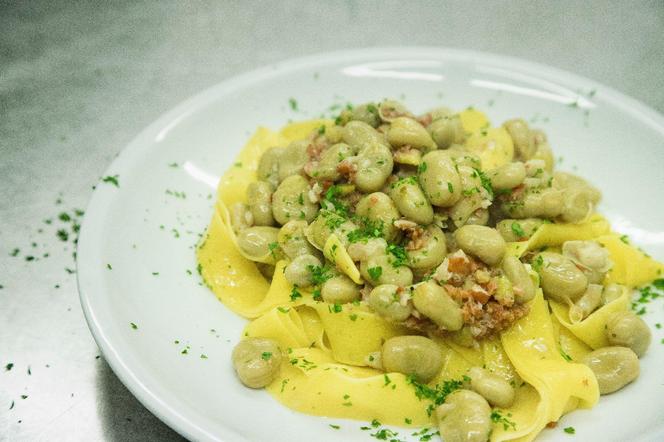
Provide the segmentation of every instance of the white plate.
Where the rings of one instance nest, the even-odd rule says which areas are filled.
[[[320,418],[297,413],[278,404],[265,392],[246,389],[234,378],[229,356],[245,322],[227,309],[199,282],[193,247],[210,218],[217,179],[259,124],[277,129],[289,121],[329,115],[330,105],[398,97],[417,113],[442,103],[458,110],[470,105],[486,111],[495,124],[519,115],[547,131],[556,155],[564,157],[559,167],[575,171],[588,178],[605,193],[601,209],[616,227],[658,259],[664,259],[664,210],[660,200],[664,187],[664,118],[643,105],[600,84],[558,70],[507,57],[463,51],[428,48],[390,48],[347,51],[289,61],[240,76],[212,88],[183,103],[144,130],[113,163],[105,175],[119,175],[119,189],[108,183],[99,184],[88,207],[78,246],[78,278],[82,305],[92,332],[104,356],[120,379],[147,408],[182,435],[197,440],[253,441],[338,440],[361,441],[374,440],[359,428],[362,422]],[[540,441],[571,440],[562,427],[575,426],[577,440],[663,440],[664,434],[663,332],[654,328],[652,348],[642,361],[642,377],[619,393],[602,398],[596,409],[566,415],[556,429],[542,431]],[[648,307],[651,325],[663,316],[661,302]],[[290,109],[290,98],[297,100],[297,110]],[[329,423],[341,425],[340,431],[329,428]]]

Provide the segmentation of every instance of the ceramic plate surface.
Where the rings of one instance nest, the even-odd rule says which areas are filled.
[[[78,278],[82,305],[91,330],[107,361],[126,386],[158,417],[186,437],[196,440],[251,441],[373,441],[367,432],[359,431],[362,422],[314,417],[294,412],[277,403],[265,392],[246,389],[234,377],[229,357],[246,321],[226,309],[201,282],[196,270],[194,247],[210,219],[218,177],[231,165],[236,154],[259,124],[276,129],[291,121],[331,115],[342,105],[394,97],[418,113],[442,104],[459,110],[471,105],[486,112],[494,124],[518,116],[545,130],[559,162],[558,168],[581,174],[601,189],[605,197],[600,208],[615,228],[658,259],[664,259],[664,205],[660,203],[664,188],[664,118],[641,104],[602,85],[561,71],[512,58],[471,52],[428,48],[385,48],[333,53],[285,62],[228,80],[190,99],[149,126],[121,153],[104,175],[117,177],[119,186],[100,182],[87,210],[78,248]],[[653,345],[642,361],[642,377],[619,393],[604,397],[594,409],[577,411],[563,418],[556,429],[542,431],[538,441],[571,440],[561,428],[575,426],[577,440],[664,440],[664,344],[664,330],[653,328]],[[648,305],[646,319],[651,325],[664,319],[662,302]],[[342,429],[334,430],[328,424],[339,424]]]

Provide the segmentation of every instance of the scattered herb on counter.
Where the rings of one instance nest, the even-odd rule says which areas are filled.
[[[138,327],[135,323],[131,322],[130,323],[131,328],[135,330],[139,328]]]
[[[298,111],[298,104],[297,100],[293,98],[289,98],[288,102],[289,102],[290,109],[294,111]]]
[[[10,254],[11,257],[15,257],[19,254],[20,250],[21,249],[15,248],[14,248]]]
[[[107,265],[106,265],[108,270],[112,270],[112,268],[111,264],[107,263]]]
[[[9,371],[13,368],[14,364],[15,363],[7,363],[5,367],[5,371]]]
[[[69,236],[68,232],[64,229],[61,229],[57,230],[56,234],[59,239],[64,242],[68,241],[69,237]]]
[[[102,179],[102,182],[111,184],[119,188],[119,175],[114,175],[112,176],[107,176]],[[62,201],[59,199],[58,201],[61,203]],[[56,200],[56,204],[60,204],[57,201]]]
[[[339,430],[340,428],[340,426],[338,425],[333,424],[329,424],[329,425],[332,429]]]
[[[575,428],[573,427],[565,427],[563,431],[568,434],[572,434],[571,435],[575,434]]]

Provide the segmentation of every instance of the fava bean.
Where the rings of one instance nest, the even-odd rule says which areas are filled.
[[[262,388],[270,384],[278,375],[281,363],[282,356],[278,345],[274,340],[263,338],[246,338],[239,342],[234,349],[232,355],[232,360],[233,366],[241,382],[248,387],[253,388]]]
[[[533,268],[537,271],[540,276],[540,283],[545,295],[559,302],[564,302],[568,299],[575,302],[585,291],[588,285],[588,280],[582,271],[577,268],[573,261],[557,253],[549,252],[542,252],[535,257],[533,261]]]
[[[294,286],[303,287],[309,287],[312,283],[312,273],[309,267],[321,266],[321,261],[313,255],[306,254],[295,257],[286,267],[284,274],[286,280]]]
[[[569,314],[570,321],[573,323],[577,323],[583,320],[599,307],[601,303],[602,292],[603,286],[596,284],[589,284],[583,295],[570,307]]]
[[[356,207],[356,214],[373,222],[381,223],[382,236],[388,241],[392,241],[398,236],[399,230],[392,224],[395,220],[399,219],[401,215],[393,201],[387,194],[380,192],[375,192],[363,197],[358,203]]]
[[[590,283],[600,284],[604,279],[608,270],[612,267],[612,263],[609,258],[609,252],[596,241],[583,241],[575,240],[573,241],[567,241],[563,244],[562,249],[563,255],[567,257],[577,264],[581,269],[588,279]]]
[[[367,103],[354,107],[351,111],[350,117],[351,121],[360,121],[365,123],[375,128],[380,125],[381,121],[379,114],[378,107],[373,103]]]
[[[451,157],[443,151],[435,150],[424,155],[419,170],[419,182],[423,189],[424,193],[432,204],[441,207],[449,207],[453,205],[461,198],[462,186],[461,178]]]
[[[357,171],[354,177],[354,183],[359,190],[365,193],[374,192],[382,188],[392,171],[393,165],[393,161],[392,154],[386,146],[382,144],[375,143],[375,144],[366,145],[358,154],[355,158],[354,162],[357,168]]]
[[[582,362],[590,368],[594,373],[598,383],[600,394],[604,395],[609,394],[621,389],[625,386],[633,381],[639,376],[640,368],[638,357],[631,349],[625,347],[613,346],[598,349],[588,354],[583,358]]]
[[[247,188],[247,199],[249,210],[251,211],[255,225],[262,226],[272,226],[275,222],[273,217],[271,200],[272,196],[272,186],[266,181],[251,182]]]
[[[412,312],[412,307],[406,302],[401,302],[400,287],[392,284],[384,284],[376,287],[371,291],[367,299],[368,305],[378,314],[388,320],[396,322],[401,322],[408,318]]]
[[[641,318],[630,311],[619,311],[611,314],[607,320],[606,329],[607,338],[610,344],[630,348],[639,357],[643,356],[650,344],[651,340],[651,332],[648,326]]]
[[[275,264],[278,256],[274,251],[274,247],[277,243],[278,228],[265,226],[256,226],[243,229],[237,236],[237,245],[250,259],[254,256],[257,260],[264,258],[266,263]]]
[[[520,219],[523,218],[554,218],[560,215],[563,209],[564,197],[564,193],[558,189],[550,188],[538,189],[528,191],[518,199],[505,202],[501,206],[504,213],[511,217]]]
[[[346,275],[340,274],[329,279],[322,284],[321,289],[321,295],[324,301],[328,303],[344,304],[358,300],[360,297],[359,287],[349,278]]]
[[[392,121],[387,133],[387,139],[390,144],[396,148],[407,145],[414,148],[427,152],[436,149],[437,147],[428,131],[418,122],[412,118],[404,117],[398,117]]]
[[[291,220],[285,224],[279,231],[277,238],[278,243],[281,249],[290,260],[302,255],[309,254],[317,256],[318,255],[317,250],[307,239],[305,235],[305,230],[308,225],[306,221],[302,220]]]
[[[391,284],[403,287],[408,286],[413,283],[413,274],[410,268],[406,266],[393,267],[393,257],[385,254],[385,248],[380,254],[371,256],[364,260],[360,264],[360,272],[363,278],[372,285]]]
[[[387,145],[387,143],[383,135],[366,123],[359,121],[352,121],[345,125],[342,134],[343,141],[360,152],[367,146],[378,144]]]
[[[515,156],[519,159],[524,161],[530,159],[535,152],[534,138],[527,123],[522,119],[513,119],[505,122],[503,125],[512,139],[515,150]]]
[[[247,228],[252,226],[254,222],[253,217],[249,208],[246,204],[239,202],[234,204],[230,207],[229,211],[231,226],[236,235],[241,231]]]
[[[469,370],[468,375],[471,379],[470,384],[472,389],[486,399],[491,405],[503,408],[508,408],[513,404],[515,396],[514,388],[503,378],[493,373],[486,369],[479,367],[474,367]]]
[[[384,343],[382,351],[382,363],[386,372],[396,372],[413,376],[420,382],[428,382],[434,378],[439,372],[442,367],[443,361],[441,350],[435,342],[430,339],[420,336],[398,336],[389,339]]]
[[[397,118],[406,116],[410,116],[410,114],[406,107],[401,103],[397,101],[391,100],[386,100],[379,104],[378,112],[381,119],[385,122],[389,123],[393,121]]]
[[[421,274],[438,266],[445,258],[447,251],[446,237],[442,230],[437,226],[432,224],[426,227],[421,238],[424,242],[422,246],[413,250],[407,250],[406,254],[408,258],[408,264],[412,269]]]
[[[285,148],[279,157],[278,162],[279,178],[282,182],[288,177],[302,173],[304,166],[308,160],[307,152],[308,142],[304,140],[300,140],[291,143]]]
[[[445,115],[433,120],[427,128],[431,136],[439,149],[446,149],[455,144],[461,144],[465,141],[466,135],[460,119],[458,115]]]
[[[521,162],[510,162],[512,163],[507,163],[495,169],[488,171],[487,175],[491,182],[492,188],[495,190],[505,190],[512,189],[522,184],[526,176],[526,172],[524,164]]]
[[[270,183],[273,189],[277,187],[280,181],[279,168],[279,162],[281,157],[285,151],[285,149],[281,147],[272,147],[263,153],[260,157],[257,169],[257,175],[258,179]]]
[[[522,304],[528,302],[534,298],[536,290],[535,285],[523,263],[518,258],[508,255],[504,257],[501,265],[504,273],[511,283],[516,303]]]
[[[282,225],[291,220],[303,220],[310,222],[315,218],[319,207],[309,199],[309,185],[306,179],[299,175],[292,175],[283,180],[274,193],[272,200],[273,215],[277,222]]]
[[[398,210],[403,216],[410,220],[422,225],[430,224],[433,220],[433,208],[425,196],[417,181],[414,177],[399,180],[390,187],[389,194]]]
[[[320,160],[309,169],[305,167],[305,170],[309,176],[317,180],[324,181],[335,181],[340,179],[341,175],[337,169],[338,165],[345,159],[351,157],[357,153],[357,150],[344,143],[339,143],[331,146],[323,151],[321,154]]]
[[[455,238],[458,246],[465,252],[476,256],[489,265],[497,265],[502,259],[506,250],[506,244],[504,240],[497,230],[486,226],[467,225],[458,229],[455,233]]]
[[[357,229],[357,225],[333,212],[326,210],[320,210],[318,215],[314,221],[305,229],[305,234],[308,241],[320,250],[323,250],[325,243],[331,234],[335,234],[346,248],[349,245],[348,234]]]
[[[613,283],[615,284],[610,284],[604,287],[602,294],[602,304],[604,305],[614,301],[619,298],[625,293],[626,287],[622,285]]]
[[[427,281],[416,286],[413,291],[413,303],[415,308],[422,314],[430,319],[437,325],[445,330],[454,331],[460,330],[463,326],[463,316],[461,308],[458,305],[449,295],[445,289],[432,281]]]
[[[506,242],[510,242],[523,241],[528,239],[536,232],[538,228],[544,224],[544,220],[536,218],[528,218],[524,219],[506,219],[502,220],[496,224],[496,228]]]
[[[436,415],[441,439],[446,442],[487,442],[492,429],[491,408],[485,399],[481,395],[469,390],[461,389],[455,391],[448,395],[444,403],[436,408]]]
[[[356,262],[359,261],[365,261],[373,256],[384,255],[387,247],[387,242],[382,238],[372,238],[367,240],[352,243],[347,247],[347,251],[352,260]]]

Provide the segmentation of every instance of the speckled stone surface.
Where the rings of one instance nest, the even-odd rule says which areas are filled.
[[[338,1],[112,2],[24,1],[10,3],[0,0],[0,307],[0,440],[67,440],[167,441],[181,438],[152,415],[121,384],[100,355],[86,325],[78,302],[73,261],[76,209],[85,209],[92,188],[115,155],[147,124],[185,98],[235,74],[292,57],[344,48],[398,45],[424,45],[474,49],[521,57],[581,74],[607,84],[664,112],[664,4],[663,0],[632,2],[474,2]],[[57,218],[64,211],[72,220]]]

